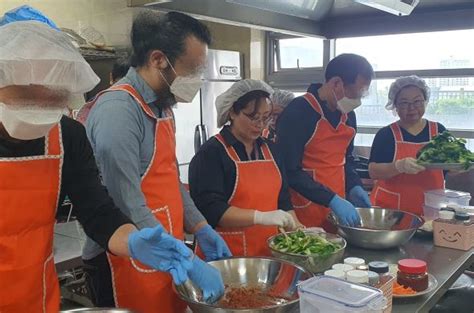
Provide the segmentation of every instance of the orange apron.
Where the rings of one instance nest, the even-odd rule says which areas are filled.
[[[282,183],[281,175],[267,144],[263,143],[261,147],[264,160],[241,161],[237,153],[233,147],[227,144],[221,135],[217,134],[215,137],[224,147],[228,155],[234,163],[236,168],[236,177],[233,193],[228,201],[229,205],[238,207],[242,209],[257,209],[264,212],[273,211],[278,208],[278,198]],[[270,251],[267,245],[267,239],[272,236],[278,233],[277,226],[272,226],[253,225],[255,226],[228,228],[217,227],[216,230],[223,238],[234,256],[266,256],[270,255]]]
[[[53,235],[56,211],[59,199],[63,156],[63,151],[61,131],[58,123],[49,133],[45,140],[45,155],[37,156],[10,158],[0,158],[0,225],[0,312],[10,313],[43,312],[59,312],[60,293],[58,281],[53,258]]]
[[[179,182],[175,150],[176,143],[174,129],[174,124],[171,112],[164,118],[158,118],[135,89],[129,85],[116,85],[106,91],[124,91],[133,97],[147,115],[156,120],[154,154],[148,168],[142,178],[141,189],[145,196],[147,206],[155,217],[171,235],[179,239],[184,239],[183,222],[183,205],[179,187]],[[130,308],[138,313],[171,313],[184,312],[186,305],[172,290],[172,277],[168,274],[154,270],[131,258],[118,257],[109,253],[108,257],[111,269],[116,307]],[[159,152],[155,153],[158,146]]]
[[[305,93],[304,98],[321,117],[317,124],[310,140],[306,143],[302,163],[302,168],[314,180],[328,187],[338,195],[345,198],[345,171],[344,169],[347,149],[355,134],[355,129],[345,124],[348,118],[347,114],[342,114],[339,123],[335,129],[325,117],[322,109],[315,96],[310,93]],[[295,211],[298,218],[302,224],[308,227],[323,227],[327,229],[329,225],[326,222],[326,218],[329,212],[329,208],[314,203],[295,191],[291,189],[292,200]]]
[[[426,170],[415,175],[405,174],[400,174],[389,179],[385,180],[378,180],[375,184],[371,196],[371,201],[374,205],[382,207],[407,211],[414,213],[421,216],[423,212],[424,194],[425,191],[435,189],[444,189],[444,176],[442,170]],[[395,150],[394,161],[409,157],[416,158],[417,152],[428,142],[422,143],[415,143],[404,141],[399,125],[396,122],[390,125],[395,141]],[[429,121],[429,133],[430,139],[438,134],[438,130],[437,123]]]

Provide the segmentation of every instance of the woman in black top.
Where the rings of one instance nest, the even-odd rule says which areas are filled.
[[[416,162],[416,154],[423,146],[439,133],[445,130],[444,126],[438,123],[429,121],[423,118],[430,93],[425,81],[416,76],[399,77],[390,87],[387,108],[391,110],[395,110],[399,117],[399,120],[390,125],[383,128],[376,134],[372,147],[369,165],[369,173],[372,178],[377,180],[376,184],[372,193],[372,203],[378,206],[409,211],[416,214],[421,215],[424,201],[424,191],[434,189],[444,188],[444,179],[442,170],[427,170]]]

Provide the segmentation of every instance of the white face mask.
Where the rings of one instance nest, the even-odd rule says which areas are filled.
[[[167,61],[174,73],[177,75],[174,81],[170,85],[161,72],[160,73],[163,78],[170,88],[170,92],[175,96],[177,102],[181,102],[190,103],[195,97],[199,91],[202,86],[203,82],[200,73],[193,74],[185,76],[179,76],[167,58]]]
[[[65,109],[61,108],[40,108],[36,106],[23,106],[19,107],[3,104],[5,103],[0,103],[0,121],[9,135],[13,138],[21,140],[31,140],[40,138],[46,136],[54,125],[55,125],[60,121],[62,116],[65,112]]]
[[[341,112],[345,114],[351,112],[362,104],[360,98],[354,99],[349,98],[345,96],[342,99],[338,100],[334,92],[333,90],[333,92],[334,96],[337,102],[337,109]]]

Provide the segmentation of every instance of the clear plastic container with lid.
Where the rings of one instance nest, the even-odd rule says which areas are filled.
[[[439,209],[448,206],[452,204],[463,206],[468,206],[471,199],[471,195],[469,193],[465,192],[458,191],[446,189],[438,189],[436,190],[429,190],[424,193],[425,199],[425,205],[432,208]]]
[[[382,313],[386,306],[387,302],[381,291],[371,287],[352,283],[332,277],[324,276],[325,275],[311,278],[303,282],[298,285],[298,291],[300,298],[300,313],[323,313],[327,312],[336,313]]]

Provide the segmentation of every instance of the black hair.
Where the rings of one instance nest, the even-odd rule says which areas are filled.
[[[113,81],[117,81],[118,80],[126,75],[130,67],[130,64],[129,59],[125,58],[120,58],[115,61],[111,73],[111,77]]]
[[[371,81],[374,77],[374,71],[370,63],[363,57],[359,55],[355,54],[341,54],[336,57],[329,62],[326,68],[325,73],[325,78],[326,82],[335,77],[340,77],[345,85],[350,85],[355,83],[358,75],[369,81]]]
[[[232,109],[236,114],[238,114],[244,109],[252,102],[255,101],[255,106],[253,112],[249,115],[251,116],[255,116],[258,111],[260,104],[260,100],[263,99],[270,99],[270,95],[268,92],[261,90],[253,90],[240,97],[237,101],[233,104]]]
[[[185,52],[185,40],[189,35],[193,35],[199,40],[208,45],[211,45],[211,35],[207,26],[190,16],[179,12],[171,12],[163,14],[151,10],[147,10],[138,14],[133,23],[131,33],[131,41],[133,49],[132,66],[141,66],[146,64],[150,53],[154,50],[161,50],[168,58],[173,65],[177,58]]]

